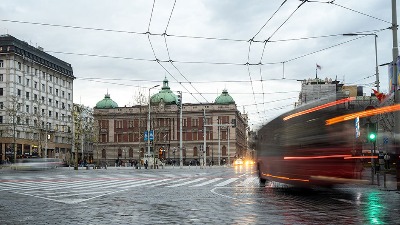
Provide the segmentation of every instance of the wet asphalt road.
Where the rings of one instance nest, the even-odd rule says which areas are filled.
[[[345,185],[330,189],[319,189],[307,190],[290,187],[277,183],[267,183],[265,187],[260,188],[254,167],[215,167],[203,169],[197,167],[169,168],[154,170],[138,170],[130,168],[115,168],[92,170],[62,168],[44,171],[14,171],[6,169],[0,170],[0,224],[400,224],[400,192],[373,185]]]

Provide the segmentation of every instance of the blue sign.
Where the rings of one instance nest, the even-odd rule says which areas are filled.
[[[150,132],[149,132],[146,130],[144,134],[144,141],[148,141],[148,137],[150,141],[153,141],[154,139],[154,130],[150,130]]]
[[[384,137],[383,140],[383,144],[388,144],[389,140],[389,138],[388,137]]]
[[[150,141],[153,141],[154,139],[154,130],[150,130],[150,134],[149,135]]]

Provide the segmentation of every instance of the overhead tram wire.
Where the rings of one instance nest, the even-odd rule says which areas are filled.
[[[166,69],[161,63],[159,59],[158,59],[156,54],[152,43],[150,37],[150,35],[148,35],[148,40],[152,51],[156,61],[170,76],[178,82],[178,80]],[[149,32],[150,27],[151,23],[151,20],[153,13],[154,6],[155,2],[155,0],[153,2],[153,6],[152,10],[149,24],[148,29],[148,34]],[[201,104],[201,103],[185,86],[181,85],[187,91],[191,94],[193,98]],[[170,61],[169,59],[168,63]]]
[[[165,45],[169,60],[170,63],[178,72],[192,87],[204,100],[208,103],[209,103],[207,99],[191,84],[193,83],[189,81],[175,65],[172,60],[171,58],[169,49],[166,38],[167,31],[170,21],[172,17],[173,12],[176,4],[176,0],[174,2],[174,4],[170,14],[166,27],[164,33],[166,35],[163,35],[164,39],[164,41]],[[174,78],[180,85],[184,87],[185,86],[181,83],[183,82],[179,82]],[[187,90],[186,87],[185,89]],[[194,97],[193,94],[192,96]],[[195,99],[197,100],[196,97]]]
[[[277,9],[264,24],[259,30],[249,41],[248,58],[248,63],[249,61],[251,48],[252,40],[253,42],[255,38],[269,22],[277,13],[287,1],[288,0],[284,0]],[[260,71],[260,75],[261,83],[262,92],[264,92],[264,86],[262,80],[262,73],[261,64],[259,67]],[[250,82],[251,80],[251,84],[253,91],[253,95],[255,99],[254,92],[254,91],[251,79],[250,73],[249,71]],[[264,103],[265,97],[265,95],[262,96]],[[260,60],[260,64],[262,61],[263,60]],[[265,105],[263,105],[264,107],[265,110]],[[258,107],[257,110],[258,112]]]
[[[284,24],[291,18],[294,14],[306,1],[307,0],[302,0],[302,1],[297,7],[281,25],[271,34],[269,38],[265,40],[263,49],[261,57],[259,64],[261,65],[262,63],[262,59],[265,51],[266,43],[267,43],[269,39],[271,39]],[[249,66],[249,58],[251,47],[251,40],[250,40],[248,56],[248,60],[247,65],[250,79],[251,81],[251,76]],[[281,8],[286,2],[285,0],[278,9],[272,16],[274,16]],[[256,106],[257,112],[259,111],[257,105]],[[255,95],[253,95],[254,99],[255,101]],[[260,70],[261,72],[261,67]],[[252,87],[253,89],[253,84]],[[254,90],[253,91],[254,93]]]
[[[226,38],[210,37],[200,36],[180,35],[164,33],[152,33],[148,31],[144,32],[135,31],[121,30],[117,30],[104,28],[86,27],[71,25],[52,24],[48,23],[34,22],[22,21],[18,20],[0,19],[0,21],[5,22],[25,24],[42,26],[46,26],[63,28],[76,29],[96,31],[105,32],[122,33],[139,35],[162,36],[164,35],[170,37],[183,38],[192,39],[196,39],[213,40],[220,41],[243,42],[249,42],[249,39],[238,39]],[[330,35],[326,35],[306,37],[294,38],[274,40],[267,40],[271,43],[276,42],[295,41],[313,39],[331,37],[337,36],[341,36],[344,34],[334,34]],[[352,32],[355,33],[372,33],[378,30],[372,30],[368,31]],[[264,43],[266,40],[252,40],[252,42],[259,43]]]
[[[392,23],[388,21],[375,17],[359,11],[346,7],[342,5],[337,4],[333,1],[329,1],[327,2],[320,2],[322,3],[326,3],[334,5],[338,7],[344,8],[345,9],[356,13],[361,15],[369,17],[373,19],[381,21],[389,24],[392,25]]]

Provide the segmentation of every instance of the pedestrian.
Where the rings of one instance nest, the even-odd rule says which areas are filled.
[[[390,156],[387,152],[384,157],[385,165],[385,169],[389,170],[390,168]]]

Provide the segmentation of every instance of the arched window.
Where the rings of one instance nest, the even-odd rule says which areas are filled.
[[[227,147],[224,145],[222,148],[222,155],[225,156],[227,155]]]
[[[102,158],[104,158],[105,160],[106,156],[106,150],[104,149],[102,149]]]

